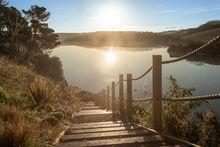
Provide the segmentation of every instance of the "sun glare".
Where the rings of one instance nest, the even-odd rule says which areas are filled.
[[[108,5],[104,6],[101,6],[97,8],[94,18],[97,25],[101,28],[107,30],[115,30],[113,29],[121,28],[122,25],[124,25],[124,23],[126,20],[125,14],[123,8],[119,6],[113,5]]]
[[[105,57],[106,57],[106,61],[110,64],[113,64],[115,61],[117,56],[115,52],[111,49],[106,53],[104,53]]]

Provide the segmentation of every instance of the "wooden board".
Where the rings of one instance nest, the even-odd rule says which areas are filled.
[[[123,126],[118,126],[120,127],[114,127],[100,128],[84,129],[80,129],[76,130],[69,128],[66,132],[65,134],[67,135],[68,133],[68,135],[71,134],[78,134],[93,133],[108,132],[120,131],[124,131],[126,130],[128,131],[141,129],[140,127],[136,126],[127,127]]]
[[[94,133],[82,134],[66,135],[62,137],[62,140],[63,142],[77,140],[92,140],[96,139],[111,138],[119,138],[131,136],[150,135],[149,134],[151,133],[148,131],[143,129],[141,130],[125,130],[121,131],[107,132]]]
[[[91,146],[120,146],[124,145],[125,146],[129,146],[129,143],[132,146],[136,146],[142,144],[153,146],[152,145],[158,146],[158,143],[160,146],[163,141],[162,137],[159,135],[155,135],[153,136],[142,136],[136,137],[118,138],[111,139],[93,140],[86,140],[78,141],[68,142],[64,142],[60,143],[57,147],[74,147]]]

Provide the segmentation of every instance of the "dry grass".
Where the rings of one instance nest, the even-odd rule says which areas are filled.
[[[0,147],[11,147],[51,146],[57,137],[60,133],[65,128],[65,124],[70,123],[71,118],[74,113],[80,109],[80,98],[76,97],[76,96],[80,90],[79,88],[73,86],[69,86],[65,81],[55,82],[37,74],[33,71],[27,67],[21,65],[17,65],[11,62],[4,58],[0,58]],[[55,126],[51,126],[46,124],[42,125],[43,121],[54,116],[58,114],[64,118],[59,120],[59,124]],[[33,108],[33,101],[35,106]]]
[[[54,88],[53,89],[52,84],[47,81],[37,78],[36,78],[34,82],[30,85],[29,90],[34,102],[36,106],[44,106],[48,103],[53,101],[54,99],[55,101],[56,96]]]

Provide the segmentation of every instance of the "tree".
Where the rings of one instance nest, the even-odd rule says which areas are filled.
[[[26,16],[27,21],[28,21],[31,28],[32,35],[30,39],[29,49],[36,52],[45,53],[45,52],[49,53],[52,51],[50,50],[56,47],[56,46],[60,44],[60,43],[58,40],[58,35],[55,34],[53,29],[49,28],[47,23],[45,22],[49,19],[50,15],[50,12],[47,11],[46,8],[37,6],[38,5],[34,5],[28,10],[27,11],[23,10],[22,11]]]
[[[45,54],[38,54],[33,57],[32,62],[35,66],[35,68],[37,72],[38,73],[44,76],[53,79],[51,80],[59,81],[64,80],[63,73],[62,64],[59,58],[54,56],[53,57],[49,57],[49,55]]]
[[[7,3],[5,1],[1,1],[0,4],[1,9],[0,10],[0,49],[1,47],[0,53],[5,55],[9,57],[10,58],[22,58],[25,53],[27,50],[26,46],[25,45],[30,35],[28,26],[28,23],[22,15],[20,11],[19,11],[14,7],[7,7]]]

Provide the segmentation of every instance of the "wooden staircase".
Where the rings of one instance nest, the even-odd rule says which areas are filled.
[[[118,114],[115,114],[110,111],[100,109],[92,103],[87,103],[81,112],[78,113],[74,122],[65,132],[63,136],[60,138],[59,142],[55,147],[71,147],[94,146],[103,146],[126,147],[156,147],[160,146],[173,147],[182,147],[195,146],[195,145],[173,138],[160,134],[152,129],[144,128],[138,125],[125,122],[117,121],[112,121],[112,118]]]

